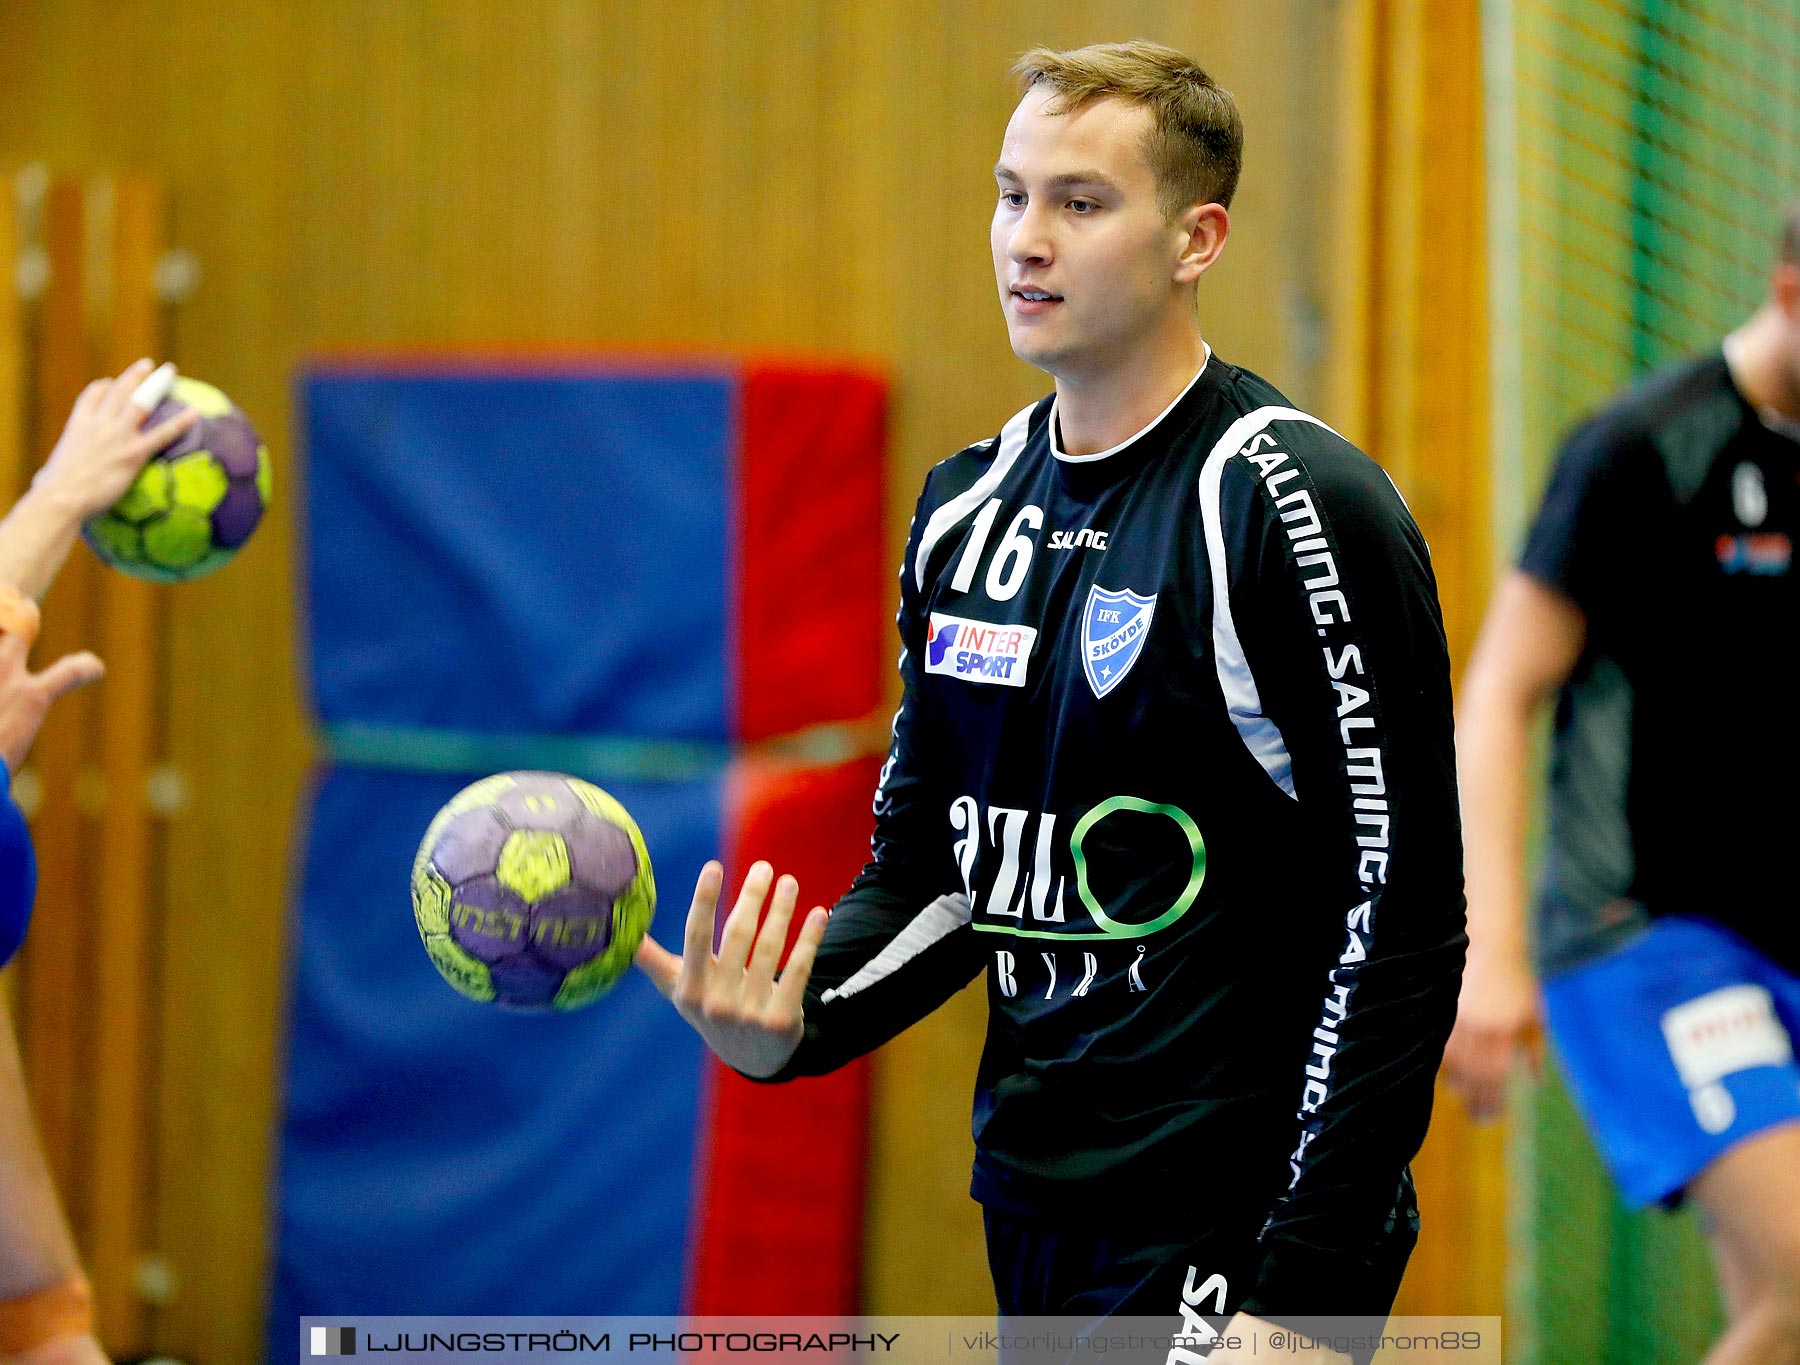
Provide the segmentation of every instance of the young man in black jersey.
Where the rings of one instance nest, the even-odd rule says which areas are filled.
[[[1137,42],[1025,55],[1018,68],[1025,92],[1001,140],[991,241],[998,293],[1015,353],[1055,377],[1055,392],[932,470],[915,514],[901,576],[902,701],[876,800],[873,858],[832,912],[811,911],[785,972],[776,972],[798,891],[755,865],[712,953],[719,867],[701,873],[681,958],[647,943],[639,961],[726,1063],[764,1080],[823,1072],[879,1045],[985,973],[991,1025],[976,1079],[974,1196],[983,1204],[996,1291],[1003,1314],[1156,1315],[1178,1328],[1208,1315],[1386,1314],[1417,1232],[1409,1162],[1423,1139],[1465,942],[1446,650],[1426,548],[1397,491],[1374,463],[1257,377],[1213,357],[1199,329],[1195,286],[1225,247],[1242,134],[1233,100],[1178,51]]]
[[[1478,1117],[1499,1113],[1511,1064],[1523,1052],[1535,1067],[1540,973],[1550,1026],[1571,1087],[1627,1200],[1639,1206],[1696,1199],[1716,1255],[1731,1324],[1707,1362],[1800,1362],[1800,1075],[1792,1044],[1800,1025],[1800,917],[1794,910],[1792,847],[1800,813],[1791,778],[1800,760],[1800,711],[1793,701],[1800,591],[1792,560],[1800,523],[1800,209],[1789,219],[1765,304],[1715,352],[1650,378],[1576,431],[1563,449],[1517,569],[1498,589],[1464,684],[1461,781],[1468,815],[1471,959],[1445,1070]],[[1530,724],[1542,701],[1558,693],[1545,856],[1537,898],[1536,971],[1527,944],[1523,862]]]

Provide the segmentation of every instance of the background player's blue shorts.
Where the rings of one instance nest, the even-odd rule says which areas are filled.
[[[1725,1150],[1752,1135],[1782,1123],[1800,1122],[1800,1066],[1796,1066],[1792,1041],[1800,1031],[1800,981],[1731,932],[1705,919],[1672,917],[1657,919],[1643,935],[1606,956],[1545,981],[1549,1028],[1575,1098],[1626,1200],[1634,1206],[1678,1202],[1686,1185]]]

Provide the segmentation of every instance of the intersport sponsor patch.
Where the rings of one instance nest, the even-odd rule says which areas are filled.
[[[933,612],[930,616],[925,672],[959,678],[969,682],[1016,687],[1025,686],[1028,662],[1038,633],[1035,628],[1017,625],[1000,625]]]

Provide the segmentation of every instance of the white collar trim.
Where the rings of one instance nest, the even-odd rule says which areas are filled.
[[[1049,439],[1051,452],[1056,460],[1071,464],[1096,462],[1114,455],[1135,443],[1159,425],[1182,400],[1204,373],[1212,354],[1210,347],[1203,341],[1204,354],[1202,364],[1192,379],[1160,413],[1142,428],[1114,446],[1099,452],[1078,456],[1065,453],[1060,446],[1057,418],[1057,400],[1054,398],[1048,419]]]

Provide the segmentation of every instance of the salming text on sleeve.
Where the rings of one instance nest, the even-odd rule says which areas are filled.
[[[1415,1216],[1407,1163],[1423,1141],[1431,1109],[1433,1079],[1454,1018],[1465,940],[1447,649],[1427,549],[1401,498],[1380,468],[1340,438],[1309,420],[1263,411],[1224,441],[1217,455],[1224,519],[1242,521],[1245,555],[1233,564],[1231,601],[1265,713],[1284,738],[1295,798],[1306,814],[1324,895],[1315,912],[1336,937],[1294,1086],[1300,1127],[1290,1163],[1290,1185],[1263,1234],[1263,1263],[1246,1307],[1259,1313],[1359,1312],[1389,1272],[1382,1250],[1397,1221]]]

